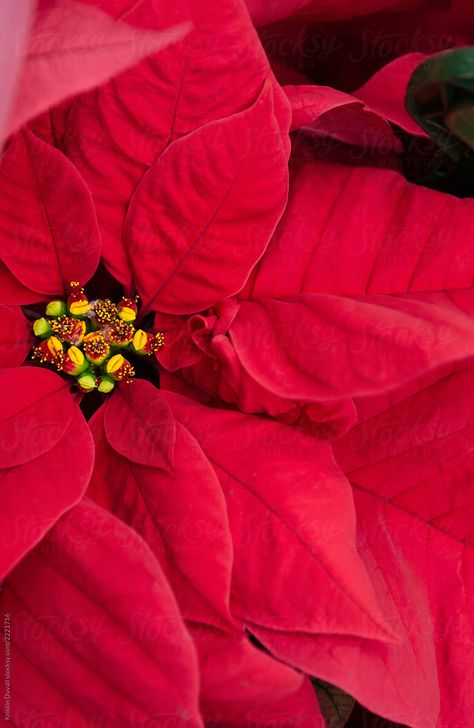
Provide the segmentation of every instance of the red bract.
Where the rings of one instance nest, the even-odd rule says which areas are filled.
[[[464,667],[472,658],[472,468],[472,399],[463,395],[471,387],[472,371],[470,367],[453,373],[413,394],[406,393],[401,402],[391,407],[381,402],[358,403],[362,413],[367,404],[375,412],[338,442],[335,449],[337,459],[353,484],[359,525],[359,547],[391,625],[403,638],[397,644],[376,647],[363,641],[324,639],[316,643],[309,640],[286,641],[274,634],[259,635],[277,654],[299,660],[306,670],[316,670],[328,680],[339,680],[344,688],[353,692],[379,712],[398,722],[419,726],[468,724],[472,697],[462,688]],[[345,676],[340,671],[341,661],[348,667]]]
[[[26,319],[20,308],[0,305],[0,314],[3,324],[0,330],[0,367],[11,367],[21,365],[27,355],[32,343],[32,335]]]
[[[201,691],[206,722],[214,720],[214,714],[241,717],[253,709],[270,710],[278,698],[290,695],[300,686],[302,679],[293,671],[254,649],[245,641],[243,627],[230,616],[229,603],[233,549],[229,530],[225,500],[218,477],[196,440],[173,416],[172,408],[168,408],[168,418],[177,432],[173,442],[173,462],[164,471],[159,459],[140,465],[132,448],[122,457],[123,446],[106,425],[118,398],[114,398],[105,406],[104,419],[100,411],[93,422],[96,445],[96,466],[89,495],[137,530],[149,544],[167,574],[196,645],[202,666]],[[163,457],[170,445],[163,439],[157,441],[155,432],[156,422],[151,408],[148,414],[143,412],[142,446],[157,454],[161,450]],[[125,392],[130,408],[138,408],[143,397],[160,404],[162,410],[167,402],[149,383],[139,381]]]
[[[40,719],[49,725],[60,722],[64,725],[92,724],[99,719],[106,723],[167,725],[171,720],[194,727],[202,725],[197,706],[198,675],[195,651],[180,615],[173,595],[158,563],[139,536],[109,513],[86,500],[70,511],[8,577],[4,583],[2,606],[16,624],[13,652],[17,673],[17,683],[13,687],[12,701],[19,725],[24,725]]]
[[[62,514],[81,499],[86,489],[93,465],[93,448],[91,436],[80,410],[69,395],[67,388],[55,375],[47,371],[26,369],[1,369],[0,374],[0,385],[2,389],[2,411],[0,424],[2,501],[2,550],[0,560],[0,574],[2,578],[43,536]]]
[[[247,110],[228,118],[207,125],[177,141],[154,163],[141,182],[131,200],[125,224],[125,240],[129,250],[137,286],[146,306],[169,313],[189,313],[206,308],[241,289],[246,281],[250,269],[263,253],[286,201],[287,191],[286,149],[275,114],[272,87],[267,83],[255,104]],[[196,159],[207,159],[206,169],[196,165]],[[156,237],[163,253],[156,258]],[[242,219],[247,228],[242,229]]]
[[[66,151],[83,175],[93,194],[101,227],[104,260],[112,273],[125,285],[132,285],[127,239],[122,242],[122,230],[130,199],[141,180],[153,179],[153,167],[145,178],[144,174],[154,162],[156,169],[169,168],[167,160],[180,154],[189,161],[187,146],[171,150],[163,161],[157,161],[163,151],[175,140],[208,123],[248,109],[255,103],[269,74],[269,67],[242,2],[235,0],[224,5],[213,0],[197,5],[185,0],[165,4],[159,13],[146,2],[137,3],[123,16],[126,21],[140,27],[166,27],[185,18],[193,22],[194,30],[174,49],[161,54],[159,64],[153,59],[120,76],[112,83],[75,101],[69,118]],[[241,184],[252,171],[257,185],[259,175],[255,151],[268,166],[273,155],[278,155],[285,138],[288,113],[283,93],[270,77],[268,84],[274,88],[267,91],[253,114],[248,111],[243,119],[222,121],[219,126],[224,129],[214,142],[217,148],[198,149],[207,159],[206,169],[199,165],[193,170],[194,178],[171,180],[166,197],[179,198],[179,206],[173,213],[182,215],[180,208],[186,205],[191,183],[203,190],[220,170],[217,161],[221,152],[231,155],[233,137],[235,164],[251,151],[250,159],[240,173]],[[217,189],[208,201],[206,193],[200,207],[203,215],[213,215],[212,203],[218,204]],[[285,192],[281,185],[274,202],[276,206],[268,225],[276,224]],[[156,231],[151,220],[144,229],[147,250],[152,251]],[[167,252],[180,260],[187,247],[172,240],[173,247]],[[199,233],[199,228],[193,228],[185,215],[180,221],[189,233]],[[198,132],[194,143],[203,145],[210,132]],[[260,256],[265,242],[253,250],[253,263]],[[275,127],[274,114],[281,124],[283,135]],[[280,160],[280,176],[285,177],[284,160]],[[243,148],[237,140],[239,134],[243,134]],[[199,171],[211,179],[199,180]],[[232,256],[241,258],[236,246]],[[229,216],[229,203],[222,211]],[[260,122],[252,118],[256,113],[260,115]],[[191,173],[183,167],[182,174]],[[209,221],[203,216],[203,225]]]
[[[2,23],[0,43],[3,50],[2,61],[0,65],[0,75],[2,91],[2,103],[0,109],[0,130],[1,138],[4,138],[9,115],[16,93],[16,87],[21,70],[21,54],[25,49],[27,42],[34,2],[31,0],[19,3],[14,0],[6,0],[3,6],[3,14],[4,22]]]
[[[242,0],[191,2],[41,0],[30,24],[12,7],[11,28],[26,49],[12,74],[17,80],[16,105],[6,85],[1,121],[8,132],[0,166],[0,351],[1,605],[12,621],[11,721],[18,725],[176,726],[333,728],[334,716],[322,716],[309,676],[337,685],[383,717],[417,728],[464,728],[470,724],[474,700],[467,667],[473,660],[472,528],[474,307],[473,202],[407,181],[403,175],[405,149],[429,149],[429,140],[403,108],[409,74],[426,54],[460,42],[462,3],[368,2],[247,2],[260,37]],[[104,318],[97,330],[65,317],[57,331],[76,323],[75,337],[114,335],[121,345],[139,336],[135,350],[138,378],[131,384],[108,382],[114,393],[102,397],[71,391],[65,378],[29,362],[32,319],[50,302],[71,293],[79,310],[99,298]],[[441,17],[451,36],[383,48],[384,33],[409,34],[410,17],[432,29]],[[108,331],[107,307],[123,291],[122,309],[135,326]],[[150,318],[165,335],[165,345],[151,357],[141,356]],[[333,27],[337,44],[323,58],[307,43]],[[357,43],[362,22],[368,25],[364,58]],[[114,349],[111,377],[127,366]],[[80,349],[68,366],[82,376]],[[53,59],[47,45],[50,31],[56,39]],[[143,298],[136,323],[136,292]]]
[[[354,96],[323,86],[312,86],[306,85],[296,86],[288,85],[284,87],[292,107],[292,122],[291,129],[303,129],[308,132],[313,132],[319,137],[329,137],[348,144],[358,144],[363,140],[366,146],[389,150],[400,151],[402,147],[400,142],[393,133],[392,129],[385,119],[367,107]]]
[[[22,58],[15,54],[17,67],[15,75],[19,75],[18,84],[10,110],[7,132],[14,131],[33,116],[64,99],[75,95],[99,84],[148,55],[180,40],[190,30],[190,25],[186,24],[161,31],[142,32],[124,23],[112,21],[110,17],[99,9],[74,1],[39,0],[36,15],[33,21],[29,41]],[[24,17],[31,8],[31,2],[25,2],[21,12],[12,6],[10,12],[15,14],[9,27],[11,35],[23,33],[26,25]]]
[[[90,194],[77,170],[61,152],[42,141],[29,131],[25,130],[16,134],[6,148],[2,162],[2,178],[0,182],[0,213],[1,217],[0,240],[0,256],[13,274],[21,283],[37,293],[49,295],[67,295],[69,281],[77,280],[82,284],[89,280],[98,265],[100,254],[100,241],[95,214]],[[25,198],[29,202],[25,208]]]

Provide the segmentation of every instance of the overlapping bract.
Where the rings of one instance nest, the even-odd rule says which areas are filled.
[[[463,728],[471,722],[474,700],[469,679],[472,637],[473,309],[472,202],[411,184],[400,173],[401,133],[423,137],[401,106],[409,72],[428,49],[416,44],[407,55],[366,63],[369,71],[358,83],[334,89],[302,76],[280,88],[241,0],[163,3],[159,13],[152,2],[44,2],[32,24],[30,48],[39,43],[39,57],[30,54],[16,73],[27,92],[3,114],[7,131],[41,110],[37,90],[50,105],[72,96],[34,119],[7,140],[0,169],[0,325],[1,604],[15,618],[15,723],[133,725],[322,727],[324,723],[306,673],[334,683],[383,716],[415,728]],[[32,338],[20,306],[62,295],[68,282],[109,281],[98,257],[129,294],[136,288],[167,338],[160,355],[162,391],[143,379],[117,390],[87,424],[66,384],[55,373],[23,366]],[[271,6],[247,2],[257,26],[291,16],[299,23],[337,21],[367,14],[370,28],[404,22],[402,9],[429,15],[426,2],[286,2]],[[43,44],[48,22],[58,27],[61,75],[54,80]],[[88,36],[81,79],[70,44],[73,22]],[[128,47],[124,56],[93,38],[104,35]],[[445,16],[459,34],[460,7],[456,2]],[[290,74],[286,58],[271,58],[280,79]],[[289,171],[289,127],[295,132]],[[92,88],[132,64],[136,64],[98,88]],[[172,46],[141,61],[168,41]]]

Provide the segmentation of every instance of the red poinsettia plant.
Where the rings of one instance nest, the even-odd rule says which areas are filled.
[[[474,29],[465,0],[279,0],[202,0],[4,0],[1,59],[3,152],[0,162],[0,601],[5,632],[4,717],[16,726],[138,726],[343,728],[354,700],[382,718],[415,728],[465,728],[473,723],[474,695],[469,674],[474,658],[474,447],[473,200],[426,179],[436,145],[405,109],[406,87],[415,68],[434,53],[474,43]]]

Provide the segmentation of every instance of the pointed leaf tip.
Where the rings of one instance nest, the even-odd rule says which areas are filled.
[[[183,38],[190,30],[191,24],[187,22],[165,30],[143,31],[111,17],[97,8],[83,3],[64,0],[39,10],[32,30],[7,128],[7,133],[12,133],[29,119],[66,98],[77,95],[102,83],[148,56]]]
[[[105,433],[110,444],[119,454],[136,463],[166,469],[173,463],[176,432],[175,421],[170,408],[158,389],[145,380],[136,380],[129,385],[123,384],[118,387],[105,407],[104,420]]]

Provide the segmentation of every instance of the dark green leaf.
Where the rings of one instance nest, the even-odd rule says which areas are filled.
[[[317,678],[310,677],[320,705],[321,712],[329,728],[344,728],[349,718],[355,702],[353,698],[339,688]]]

